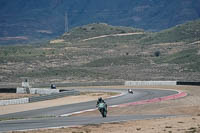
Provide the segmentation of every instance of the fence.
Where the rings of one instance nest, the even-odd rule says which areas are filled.
[[[63,97],[73,95],[79,95],[80,93],[79,91],[71,90],[67,91],[63,91],[58,93],[54,93],[47,95],[39,96],[35,96],[28,98],[13,99],[7,100],[0,100],[0,106],[5,105],[16,104],[20,104],[29,103],[41,101],[49,100]]]
[[[125,86],[150,86],[165,85],[177,85],[177,82],[175,81],[125,81]]]

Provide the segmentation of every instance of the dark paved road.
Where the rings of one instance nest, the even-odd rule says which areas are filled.
[[[56,127],[61,127],[77,125],[78,125],[97,124],[109,122],[117,122],[129,120],[136,120],[149,119],[165,117],[169,117],[169,115],[129,115],[125,116],[109,116],[105,118],[100,117],[102,116],[96,117],[56,117],[52,118],[34,119],[20,120],[8,121],[4,121],[0,123],[0,128],[3,133],[3,131],[18,130],[23,130],[43,128]]]
[[[163,117],[165,117],[165,115],[143,115],[135,116],[131,115],[131,116],[126,114],[126,116],[109,116],[106,118],[101,118],[101,116],[97,117],[59,117],[60,115],[67,114],[84,110],[93,109],[95,108],[96,102],[97,101],[89,101],[91,102],[86,102],[74,104],[59,106],[41,109],[22,112],[3,115],[0,115],[0,119],[20,118],[24,118],[27,120],[21,120],[1,121],[0,124],[0,131],[20,130],[29,129],[41,128],[52,127],[68,126],[72,125],[93,124],[97,124],[105,122],[120,121],[126,120],[145,119]],[[158,90],[142,89],[138,89],[134,90],[134,94],[129,94],[127,93],[127,89],[91,89],[94,91],[99,91],[120,92],[124,94],[120,96],[104,100],[108,103],[109,106],[113,105],[117,105],[126,103],[149,99],[177,94],[179,92],[167,90]],[[88,91],[88,88],[84,90]]]

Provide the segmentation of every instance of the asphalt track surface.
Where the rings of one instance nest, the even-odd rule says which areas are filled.
[[[113,116],[110,114],[108,109],[108,117],[104,118],[102,118],[99,113],[99,117],[60,117],[66,115],[85,110],[94,109],[96,108],[96,101],[90,101],[88,102],[79,103],[73,104],[65,105],[40,109],[21,112],[8,114],[4,115],[0,115],[0,119],[14,119],[16,120],[0,121],[0,132],[2,132],[14,130],[24,130],[42,128],[59,127],[79,125],[94,124],[98,124],[102,123],[122,121],[129,120],[136,120],[156,118],[164,117],[168,117],[168,115],[130,115],[126,114],[123,116]],[[121,96],[109,98],[105,100],[108,105],[108,106],[119,105],[134,102],[150,99],[173,95],[178,93],[177,91],[169,90],[164,90],[142,89],[134,89],[134,94],[129,94],[127,93],[127,89],[81,89],[81,91],[98,91],[119,92],[123,94]]]

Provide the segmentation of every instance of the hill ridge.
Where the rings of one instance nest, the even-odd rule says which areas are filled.
[[[12,44],[29,43],[40,42],[54,38],[63,34],[64,32],[64,16],[67,11],[68,17],[68,23],[70,29],[74,27],[85,25],[90,23],[94,23],[101,22],[106,23],[117,26],[126,26],[139,28],[144,29],[150,31],[158,31],[172,27],[178,24],[181,24],[187,21],[192,20],[198,19],[200,16],[199,6],[200,4],[200,0],[175,0],[171,1],[167,0],[139,0],[100,0],[72,0],[42,0],[38,1],[32,0],[14,0],[16,1],[0,0],[0,15],[1,19],[0,24],[0,37],[10,37],[23,36],[29,39],[25,40],[1,40],[0,44]],[[48,31],[46,32],[40,32],[42,31]]]

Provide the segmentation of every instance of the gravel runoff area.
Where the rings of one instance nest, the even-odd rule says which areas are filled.
[[[162,101],[163,102],[154,103],[143,105],[138,105],[126,107],[121,107],[109,108],[108,115],[115,115],[138,114],[166,114],[177,115],[176,117],[162,118],[158,119],[140,120],[123,122],[119,122],[96,125],[88,125],[84,126],[72,127],[56,129],[45,129],[29,131],[23,131],[23,133],[53,133],[57,132],[62,133],[103,133],[101,132],[110,133],[110,132],[117,133],[131,133],[135,132],[144,133],[173,133],[196,133],[200,132],[200,87],[196,86],[141,86],[139,88],[169,89],[173,89],[186,92],[190,95],[186,97],[174,100]],[[81,116],[94,116],[99,115],[99,111],[88,112],[77,115]],[[115,88],[126,88],[123,86],[115,86]],[[137,86],[132,88],[138,88]],[[19,131],[15,133],[20,133]]]

